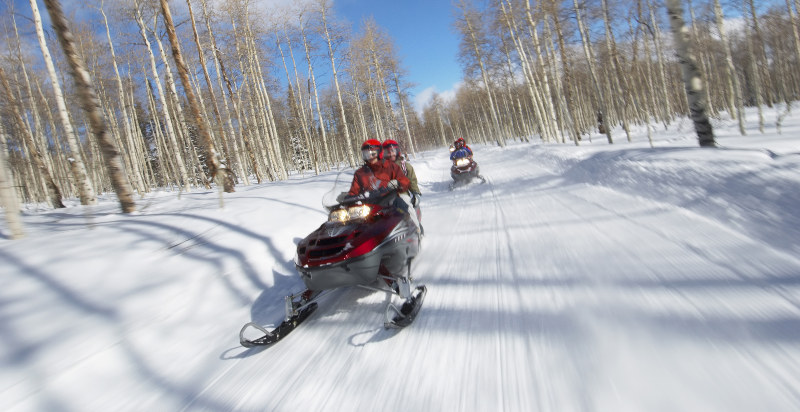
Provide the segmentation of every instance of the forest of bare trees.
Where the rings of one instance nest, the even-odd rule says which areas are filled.
[[[0,184],[16,193],[17,201],[61,207],[63,198],[75,198],[90,206],[100,193],[121,193],[127,184],[134,196],[158,189],[225,188],[287,178],[292,173],[315,173],[357,164],[357,148],[366,138],[397,139],[409,153],[447,145],[456,138],[501,145],[511,139],[577,144],[599,132],[609,143],[628,138],[631,125],[665,125],[690,113],[690,104],[664,0],[452,0],[452,27],[462,41],[458,54],[465,80],[450,100],[436,94],[418,113],[412,103],[411,84],[393,38],[370,17],[358,22],[342,21],[330,0],[312,0],[281,7],[255,0],[86,0],[65,10],[63,27],[55,28],[53,15],[38,17],[37,1],[0,0],[7,11],[1,19],[4,38],[0,68]],[[684,17],[702,86],[703,100],[708,117],[730,112],[744,134],[744,108],[793,102],[800,92],[800,0],[682,0]],[[59,1],[47,0],[47,12]],[[758,124],[768,121],[759,110]],[[75,78],[82,63],[85,76]]]

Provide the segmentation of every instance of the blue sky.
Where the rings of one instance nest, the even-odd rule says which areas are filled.
[[[418,85],[412,89],[418,110],[429,98],[433,91],[446,94],[451,93],[462,77],[462,70],[457,61],[458,39],[452,27],[452,9],[451,0],[334,0],[334,8],[338,16],[351,22],[357,31],[362,18],[373,16],[378,24],[393,38],[402,62],[408,73],[408,80]]]

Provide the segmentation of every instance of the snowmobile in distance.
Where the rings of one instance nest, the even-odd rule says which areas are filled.
[[[486,182],[484,177],[480,175],[478,163],[473,160],[472,156],[468,150],[464,148],[454,149],[451,158],[453,163],[450,172],[452,180],[449,187],[451,191],[458,186],[467,184],[476,178],[481,180],[481,184]]]
[[[334,188],[323,197],[323,205],[329,213],[327,221],[297,244],[295,266],[306,287],[305,291],[285,297],[285,319],[272,331],[252,322],[245,324],[240,333],[241,346],[250,347],[275,343],[293,330],[317,309],[319,299],[327,293],[337,288],[355,286],[377,291],[399,297],[398,305],[390,301],[385,310],[385,328],[402,328],[411,324],[419,311],[427,292],[426,286],[415,284],[410,272],[411,262],[418,253],[420,245],[420,232],[404,208],[406,203],[399,199],[396,191],[383,189],[351,197],[339,189],[344,188],[338,178]],[[246,331],[253,329],[259,330],[263,336],[253,339],[245,337]]]

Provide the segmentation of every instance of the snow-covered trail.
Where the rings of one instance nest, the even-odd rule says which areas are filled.
[[[326,219],[319,200],[337,180],[335,172],[237,188],[220,210],[215,192],[158,193],[139,200],[140,214],[120,215],[113,200],[92,208],[35,211],[25,214],[26,239],[0,242],[0,409],[12,411],[68,410],[333,411],[753,411],[795,411],[800,409],[800,261],[796,256],[800,223],[791,211],[798,203],[800,159],[793,151],[773,156],[760,150],[737,149],[699,152],[693,147],[594,146],[586,147],[513,143],[508,148],[472,146],[488,182],[449,191],[447,152],[426,152],[413,161],[423,190],[422,207],[426,234],[412,274],[430,290],[416,322],[401,332],[382,328],[386,295],[357,288],[336,290],[321,299],[320,308],[300,328],[271,348],[240,348],[236,333],[249,320],[265,325],[283,318],[283,296],[303,288],[292,262],[296,242]]]
[[[511,411],[674,410],[700,407],[704,410],[793,410],[800,401],[800,352],[794,342],[798,335],[796,275],[800,261],[683,208],[580,182],[571,182],[529,158],[507,159],[508,151],[486,147],[477,157],[489,182],[447,191],[448,165],[444,155],[416,161],[423,190],[423,222],[427,233],[414,267],[415,277],[430,288],[426,303],[415,324],[400,332],[382,329],[383,295],[355,288],[331,293],[314,316],[284,341],[266,350],[246,351],[244,358],[212,382],[203,400],[235,409],[292,410],[503,410]],[[742,265],[741,255],[749,256],[749,264]],[[753,390],[764,395],[753,399]]]
[[[777,347],[789,371],[761,359],[766,350],[772,359],[776,345],[783,346],[781,336],[797,326],[796,313],[800,295],[786,291],[783,286],[795,286],[799,260],[682,208],[596,186],[571,182],[537,165],[536,158],[508,159],[508,151],[490,149],[477,156],[490,183],[447,192],[436,181],[427,185],[435,192],[426,197],[424,222],[428,233],[415,273],[429,285],[428,303],[414,328],[427,331],[421,346],[434,342],[449,351],[423,354],[426,363],[452,370],[453,381],[429,389],[445,395],[439,406],[481,410],[495,408],[519,411],[536,404],[540,410],[618,410],[624,406],[637,410],[676,410],[689,405],[707,405],[712,411],[744,407],[751,391],[763,392],[772,403],[746,406],[776,410],[790,410],[800,402],[797,346]],[[434,176],[446,175],[446,169],[432,169]],[[750,264],[740,265],[742,255],[750,256]]]

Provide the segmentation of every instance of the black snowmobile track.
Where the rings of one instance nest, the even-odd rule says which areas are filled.
[[[263,328],[251,322],[245,325],[240,332],[240,341],[241,345],[248,348],[258,346],[266,346],[277,342],[282,339],[291,332],[314,312],[318,306],[315,301],[303,309],[297,315],[285,320],[272,331],[267,331]],[[249,340],[243,337],[243,333],[249,326],[265,332],[264,336],[253,340]]]

